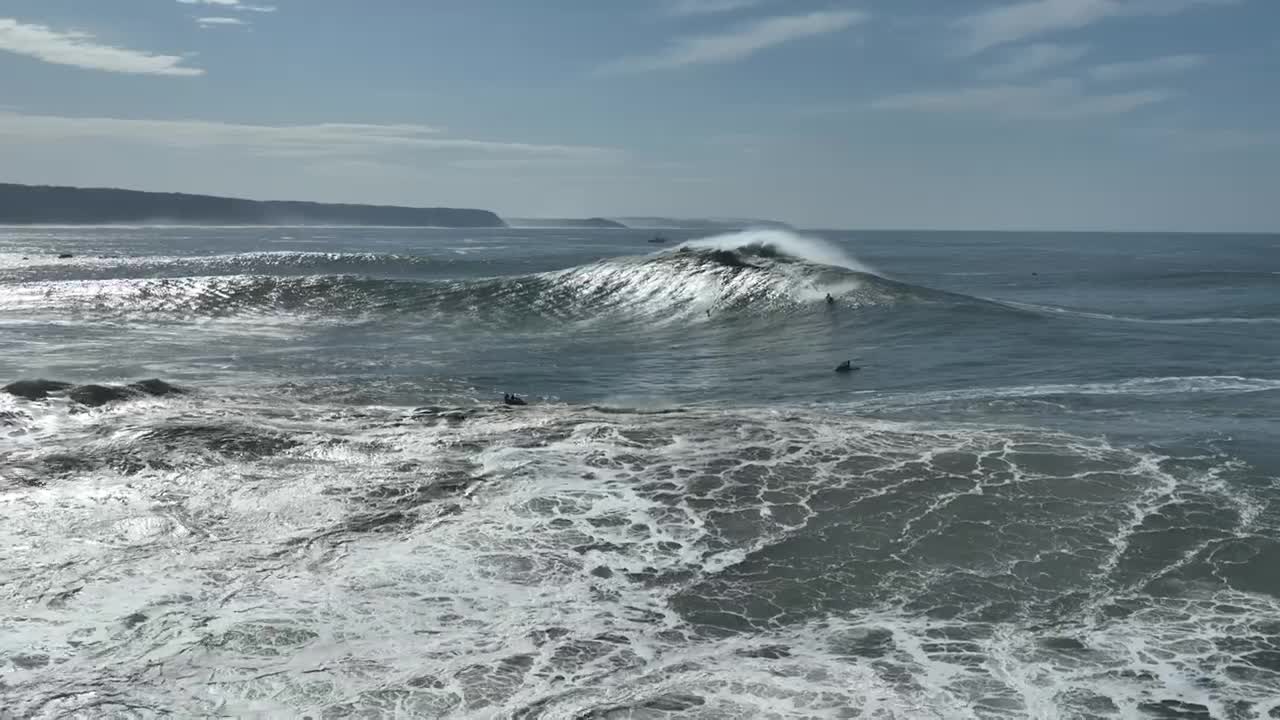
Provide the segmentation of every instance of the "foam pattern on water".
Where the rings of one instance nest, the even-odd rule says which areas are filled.
[[[1264,717],[1280,708],[1280,590],[1274,576],[1280,510],[1266,500],[1277,482],[1203,447],[1162,453],[1058,433],[1004,428],[887,423],[813,412],[612,412],[562,407],[429,409],[413,417],[393,408],[325,408],[277,399],[195,397],[78,414],[55,404],[22,408],[29,416],[0,437],[0,574],[5,704],[20,717],[197,715],[351,717],[517,717],[521,718],[942,717]]]

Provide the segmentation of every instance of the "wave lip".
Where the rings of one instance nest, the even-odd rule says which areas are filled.
[[[782,230],[766,229],[756,229],[693,240],[681,244],[677,249],[684,248],[712,250],[726,250],[750,256],[793,259],[813,264],[842,268],[863,274],[880,275],[877,271],[849,255],[839,248],[823,240]]]

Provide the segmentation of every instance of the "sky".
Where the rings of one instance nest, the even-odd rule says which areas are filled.
[[[809,228],[1022,229],[1280,232],[1280,0],[234,0],[5,0],[0,5],[0,182],[97,186],[283,199],[486,208],[508,217],[664,216],[770,218]]]

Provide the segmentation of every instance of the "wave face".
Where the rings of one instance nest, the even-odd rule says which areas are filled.
[[[940,298],[945,294],[886,280],[823,242],[778,231],[754,231],[690,242],[653,255],[611,258],[563,270],[511,277],[447,280],[411,277],[431,272],[439,262],[419,257],[362,253],[257,253],[116,263],[110,258],[87,259],[88,278],[25,283],[5,289],[0,301],[10,311],[54,308],[115,314],[217,316],[266,312],[295,312],[319,315],[354,313],[476,313],[522,321],[536,317],[569,320],[620,314],[651,321],[655,317],[693,319],[724,311],[762,315],[793,312],[816,304],[830,294],[845,306],[858,307]],[[122,270],[147,277],[99,277]],[[154,276],[195,271],[200,275]],[[315,270],[342,271],[337,273],[307,274]]]
[[[1273,238],[937,233],[733,233],[709,237],[612,229],[439,231],[292,228],[0,229],[0,717],[603,718],[1242,718],[1280,718],[1280,455],[1275,440],[1279,404],[1280,243]]]

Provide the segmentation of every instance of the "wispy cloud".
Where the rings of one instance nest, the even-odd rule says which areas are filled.
[[[197,24],[203,27],[230,26],[243,25],[247,24],[243,20],[233,17],[201,17],[196,19]]]
[[[1195,152],[1212,152],[1270,150],[1280,149],[1280,131],[1224,128],[1212,129],[1167,128],[1151,131],[1152,136],[1172,142],[1178,149]]]
[[[177,0],[180,4],[213,6],[221,8],[245,12],[260,12],[264,13],[275,12],[278,8],[268,5],[251,5],[242,3],[240,0]]]
[[[205,73],[201,69],[183,66],[184,57],[175,55],[163,55],[117,47],[97,42],[92,34],[76,31],[58,31],[43,25],[22,23],[12,18],[0,18],[0,50],[27,56],[46,62],[108,72],[178,76],[197,76]]]
[[[1170,15],[1197,7],[1235,4],[1239,0],[1024,0],[1020,2],[992,7],[961,19],[958,23],[966,35],[965,50],[972,53],[1053,32],[1082,28],[1112,17]]]
[[[1004,61],[986,68],[982,74],[990,78],[1011,78],[1024,77],[1046,70],[1075,62],[1088,53],[1088,47],[1081,45],[1060,45],[1049,43],[1039,43],[1016,48],[1009,53]]]
[[[1188,71],[1204,65],[1208,60],[1203,56],[1195,54],[1180,54],[1160,57],[1146,60],[1115,63],[1096,66],[1089,71],[1093,78],[1103,81],[1126,80]]]
[[[1040,84],[1008,84],[908,93],[883,98],[872,103],[872,109],[937,113],[993,113],[1021,118],[1068,119],[1122,114],[1169,100],[1174,94],[1157,88],[1106,94],[1089,94],[1083,91],[1079,83],[1069,79],[1058,79]]]
[[[0,112],[0,141],[7,139],[25,142],[62,142],[76,140],[92,140],[124,142],[187,150],[220,149],[238,150],[257,155],[281,157],[355,157],[391,154],[397,155],[412,151],[458,151],[593,161],[611,160],[620,157],[620,152],[610,148],[495,141],[448,137],[435,127],[412,124],[371,124],[329,123],[298,125],[274,125],[240,124],[191,120],[158,120],[53,116]]]
[[[760,51],[800,39],[841,31],[866,20],[867,14],[856,11],[827,11],[800,15],[771,17],[744,24],[724,33],[698,35],[681,38],[665,50],[655,55],[625,58],[605,66],[600,71],[606,73],[629,73],[671,69],[692,65],[729,63],[744,59]]]
[[[759,5],[766,0],[668,0],[667,13],[671,15],[683,16],[706,15],[738,11]]]

